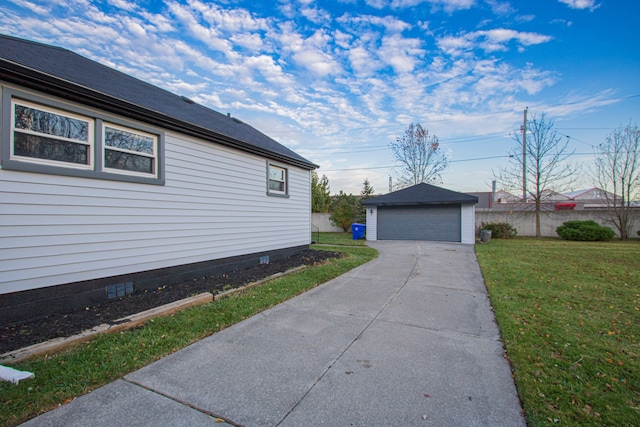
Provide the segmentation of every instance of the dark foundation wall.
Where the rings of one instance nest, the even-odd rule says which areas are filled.
[[[55,314],[62,314],[89,306],[108,301],[109,297],[120,296],[123,291],[127,293],[166,286],[197,278],[220,274],[241,268],[256,266],[267,257],[270,262],[286,258],[309,248],[306,245],[284,249],[214,260],[128,274],[60,285],[0,295],[0,327],[29,319]]]

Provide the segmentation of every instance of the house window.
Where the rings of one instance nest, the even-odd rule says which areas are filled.
[[[120,171],[155,175],[157,151],[157,137],[153,135],[111,124],[104,124],[103,128],[104,154],[104,168]]]
[[[51,174],[160,185],[164,185],[164,133],[144,124],[131,122],[100,111],[92,110],[60,100],[49,98],[3,86],[0,131],[0,160],[2,169]]]
[[[268,195],[275,195],[286,196],[288,192],[287,177],[287,169],[279,166],[268,163]]]
[[[11,157],[33,162],[83,168],[88,169],[92,166],[93,126],[93,120],[59,110],[21,101],[14,101],[11,106],[12,116],[12,130]]]

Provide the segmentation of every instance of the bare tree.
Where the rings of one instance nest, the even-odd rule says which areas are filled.
[[[420,183],[432,183],[441,181],[441,174],[445,171],[448,166],[448,160],[446,155],[441,151],[438,139],[435,135],[429,135],[429,131],[425,129],[419,124],[410,124],[405,131],[403,136],[397,138],[395,142],[390,143],[390,148],[396,160],[402,164],[402,171],[398,176],[401,186],[414,185]]]
[[[595,177],[598,186],[605,191],[606,199],[610,214],[610,220],[618,230],[621,240],[627,240],[629,236],[631,223],[631,202],[640,196],[640,130],[637,124],[633,125],[630,124],[624,127],[621,126],[606,137],[606,141],[598,146],[595,165]]]
[[[534,115],[528,123],[524,160],[521,135],[513,134],[513,140],[517,143],[509,152],[510,161],[508,165],[499,169],[497,173],[494,172],[495,178],[508,188],[513,189],[522,188],[524,180],[526,183],[526,197],[534,201],[535,217],[535,227],[536,237],[540,237],[540,217],[543,203],[555,194],[566,191],[576,179],[579,168],[567,160],[574,153],[568,149],[568,138],[564,143],[562,138],[554,129],[554,122],[543,113],[538,117]],[[525,178],[523,181],[523,174],[526,170]],[[523,202],[526,207],[526,201]]]

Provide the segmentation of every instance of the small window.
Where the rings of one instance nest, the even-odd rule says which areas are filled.
[[[282,167],[276,166],[268,163],[268,194],[275,195],[287,195],[287,169]]]
[[[90,169],[92,165],[93,127],[93,120],[59,110],[48,108],[22,101],[16,100],[12,104],[12,134],[11,157],[33,162]]]
[[[103,137],[104,145],[104,168],[129,173],[138,173],[148,175],[156,175],[157,152],[157,136],[134,130],[109,124],[105,124]]]

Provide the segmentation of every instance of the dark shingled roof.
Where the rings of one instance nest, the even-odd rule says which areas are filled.
[[[367,199],[362,202],[363,205],[372,206],[414,205],[451,204],[462,204],[470,203],[474,204],[478,202],[478,198],[470,195],[449,190],[424,183],[421,183],[416,185],[406,188],[384,195]]]
[[[259,131],[235,118],[222,114],[182,97],[118,71],[65,49],[0,34],[0,79],[114,113],[228,146],[236,148],[307,169],[313,169],[317,166]]]

